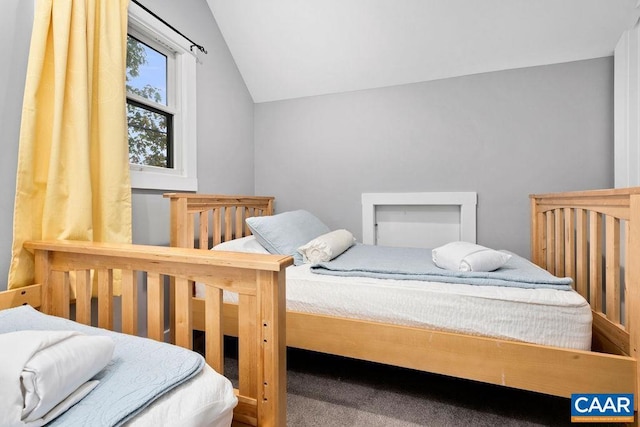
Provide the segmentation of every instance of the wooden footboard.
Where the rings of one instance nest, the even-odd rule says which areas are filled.
[[[275,255],[256,255],[218,253],[188,249],[134,245],[62,241],[28,242],[24,246],[34,252],[36,285],[0,293],[0,309],[28,303],[46,313],[75,320],[85,324],[91,324],[92,314],[91,296],[93,283],[98,283],[97,326],[112,330],[115,323],[113,289],[115,277],[122,282],[122,332],[140,335],[145,325],[148,337],[164,342],[165,331],[164,302],[164,277],[174,277],[175,297],[175,344],[192,349],[193,312],[191,280],[206,284],[206,297],[203,301],[207,308],[202,324],[206,334],[206,360],[217,372],[223,372],[222,305],[222,290],[240,293],[239,316],[242,322],[239,328],[240,365],[238,395],[239,403],[234,412],[234,425],[286,426],[285,303],[285,268],[292,263],[292,258]],[[146,279],[146,301],[139,300],[138,280],[143,272]],[[69,289],[71,285],[76,286],[75,315],[71,317],[72,305]],[[146,326],[138,314],[138,306],[145,303],[147,313]]]
[[[590,302],[593,314],[593,350],[601,352],[625,356],[637,361],[640,336],[640,261],[640,187],[618,189],[531,195],[531,252],[533,262],[559,276],[573,277],[575,289]],[[637,393],[640,376],[636,368],[635,379]]]

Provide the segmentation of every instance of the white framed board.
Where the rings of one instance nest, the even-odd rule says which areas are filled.
[[[476,218],[477,192],[418,192],[416,193],[362,193],[362,204],[363,243],[376,245],[433,248],[449,242],[458,240],[476,243]]]

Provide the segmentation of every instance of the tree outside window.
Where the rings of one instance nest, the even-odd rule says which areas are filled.
[[[129,158],[130,164],[168,168],[173,168],[172,153],[172,135],[173,115],[167,107],[167,71],[168,59],[166,55],[129,35],[127,41],[127,70],[126,74]]]

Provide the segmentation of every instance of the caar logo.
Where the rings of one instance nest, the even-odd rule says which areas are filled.
[[[634,401],[633,394],[572,394],[571,399],[571,422],[634,422]]]

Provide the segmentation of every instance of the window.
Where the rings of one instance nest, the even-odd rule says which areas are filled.
[[[173,54],[161,48],[157,50],[140,40],[129,34],[127,40],[127,72],[126,76],[127,98],[128,135],[129,143],[129,159],[131,164],[137,166],[150,166],[173,169],[173,124],[174,110],[168,106],[167,97],[167,68],[173,61]]]
[[[132,187],[139,189],[152,189],[176,191],[197,191],[195,127],[196,121],[195,81],[196,77],[196,59],[190,51],[190,43],[133,3],[129,7],[129,23],[127,43],[127,72],[126,76],[127,98],[127,114],[129,129],[129,156]]]

